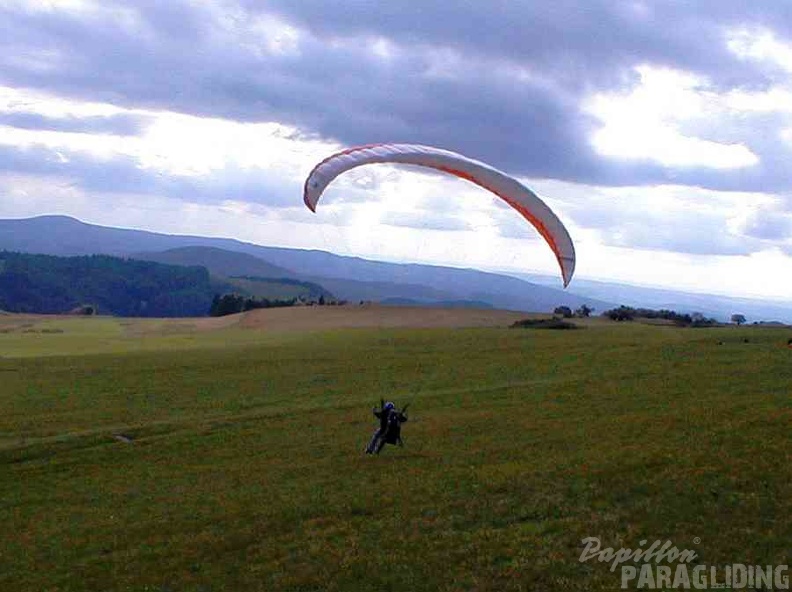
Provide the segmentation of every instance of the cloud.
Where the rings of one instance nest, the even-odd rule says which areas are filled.
[[[589,140],[601,124],[580,106],[591,94],[629,90],[641,81],[635,67],[646,63],[692,73],[707,80],[713,90],[763,89],[784,79],[785,69],[769,59],[738,54],[728,32],[749,26],[774,28],[782,42],[788,33],[783,6],[704,1],[693,11],[686,4],[628,3],[601,0],[584,3],[466,3],[449,8],[448,2],[429,0],[420,4],[332,1],[187,3],[174,2],[86,2],[80,10],[24,10],[14,3],[0,10],[0,75],[4,84],[42,89],[62,95],[137,108],[158,109],[251,122],[277,121],[344,145],[381,141],[411,141],[443,146],[489,162],[516,174],[606,185],[655,184],[675,179],[706,186],[751,187],[789,185],[776,166],[762,167],[746,177],[714,175],[695,161],[679,177],[675,162],[656,163],[597,153]],[[745,128],[733,145],[753,154],[762,139]],[[696,149],[713,140],[692,138],[687,144]]]
[[[273,207],[291,207],[300,203],[301,189],[293,180],[275,171],[229,165],[201,175],[182,175],[164,174],[155,168],[144,168],[135,157],[124,155],[110,155],[101,161],[83,153],[38,146],[23,149],[0,145],[0,171],[49,177],[54,185],[70,185],[87,193],[162,196],[195,203],[220,203],[230,200],[264,204]]]
[[[602,230],[605,245],[645,250],[666,251],[695,255],[748,255],[762,250],[761,245],[754,241],[729,233],[717,219],[701,218],[692,214],[689,218],[682,218],[654,220],[650,218],[644,221],[626,221],[616,228]]]
[[[785,212],[779,207],[773,207],[758,209],[746,219],[742,228],[742,232],[747,236],[767,241],[792,241],[792,214]]]
[[[394,211],[385,213],[380,219],[380,223],[392,226],[412,228],[422,230],[460,231],[473,229],[470,223],[456,216],[427,212],[416,211],[414,212],[398,212]]]
[[[143,117],[127,114],[120,114],[109,116],[100,116],[78,117],[73,116],[59,117],[52,117],[36,113],[24,112],[0,112],[0,126],[7,126],[29,130],[41,130],[89,134],[107,134],[123,136],[131,136],[141,134],[147,122]]]
[[[544,189],[550,194],[556,196],[557,209],[564,213],[564,219],[572,219],[570,230],[573,236],[596,233],[597,240],[605,246],[680,253],[692,255],[746,255],[764,250],[768,245],[756,236],[745,232],[746,221],[759,208],[769,207],[775,200],[759,194],[743,193],[723,193],[677,185],[653,187],[599,188],[555,183]]]

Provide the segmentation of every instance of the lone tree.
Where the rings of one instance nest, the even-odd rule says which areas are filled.
[[[589,305],[584,304],[575,311],[577,316],[583,318],[588,318],[594,310],[593,308],[588,306]]]
[[[572,318],[572,311],[570,307],[566,306],[558,306],[553,311],[554,315],[559,315],[565,318]]]
[[[731,321],[739,326],[746,322],[746,318],[744,315],[740,314],[733,314],[731,317]]]

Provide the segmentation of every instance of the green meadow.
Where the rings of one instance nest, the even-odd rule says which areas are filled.
[[[364,329],[275,334],[235,327],[193,332],[166,321],[100,319],[4,320],[0,343],[0,590],[12,592],[121,591],[403,591],[619,590],[621,571],[595,559],[580,561],[584,537],[599,537],[603,548],[638,548],[642,541],[671,541],[676,548],[694,550],[697,564],[788,565],[792,531],[792,350],[786,345],[791,329],[747,327],[694,329],[592,320],[579,330],[507,329]],[[402,448],[387,446],[379,457],[362,454],[376,423],[370,409],[382,398],[410,404]]]

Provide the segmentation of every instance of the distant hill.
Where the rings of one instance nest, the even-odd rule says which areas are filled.
[[[450,300],[426,301],[404,298],[389,298],[381,301],[381,304],[389,306],[419,307],[442,308],[446,308],[450,309],[455,308],[493,309],[493,307],[488,303],[480,301],[464,300]]]
[[[700,313],[726,321],[735,313],[744,314],[749,322],[770,321],[792,322],[792,303],[694,293],[575,278],[568,290],[557,290],[558,278],[538,275],[492,272],[427,265],[387,263],[337,255],[322,251],[261,246],[230,239],[162,234],[144,231],[105,227],[87,224],[66,216],[43,216],[18,220],[0,220],[0,249],[56,255],[104,254],[139,257],[162,262],[203,265],[214,275],[243,275],[267,280],[270,285],[260,283],[255,287],[265,293],[271,289],[288,291],[293,288],[271,281],[286,278],[320,286],[338,298],[351,301],[367,300],[410,299],[423,302],[479,301],[494,307],[529,312],[549,312],[561,304],[574,309],[584,304],[594,308],[595,314],[622,305]]]
[[[62,216],[44,216],[23,220],[0,220],[0,248],[58,255],[98,253],[129,256],[166,251],[186,247],[211,247],[254,256],[270,264],[290,271],[299,279],[320,284],[339,298],[350,300],[384,300],[388,298],[412,298],[437,301],[472,300],[484,302],[496,308],[533,312],[547,312],[562,304],[574,308],[585,304],[599,311],[611,308],[619,303],[579,295],[571,290],[562,290],[530,283],[513,277],[469,269],[459,269],[439,266],[377,262],[353,257],[344,257],[321,251],[260,246],[230,239],[172,235],[95,226]],[[424,297],[432,292],[436,296]]]
[[[174,244],[171,236],[143,231],[103,227],[84,223],[71,217],[55,215],[13,220],[0,220],[0,250],[14,251],[61,256],[68,256],[100,254],[127,256],[138,251],[160,251],[182,245]],[[187,240],[187,244],[197,244]]]
[[[382,302],[392,299],[406,299],[419,300],[425,302],[436,302],[456,299],[455,293],[437,289],[427,285],[404,283],[368,281],[360,281],[352,279],[346,279],[315,276],[311,278],[314,282],[319,282],[339,298],[352,302],[359,301],[375,301]]]
[[[297,279],[297,275],[292,271],[270,263],[258,257],[247,254],[209,246],[190,246],[170,249],[158,252],[145,251],[128,255],[135,259],[153,261],[166,264],[190,266],[197,265],[205,267],[212,275],[224,277],[233,277],[242,276],[268,278],[284,278]]]
[[[335,295],[318,283],[299,279],[295,273],[282,267],[271,264],[258,257],[244,253],[235,252],[215,247],[192,246],[172,249],[160,252],[145,252],[132,254],[132,258],[176,265],[205,267],[215,280],[227,284],[230,290],[248,296],[273,300],[288,300],[294,298],[301,298],[309,301],[321,298],[336,299]]]
[[[235,292],[261,299],[276,300],[289,300],[297,298],[308,302],[317,301],[321,298],[332,301],[339,299],[336,295],[317,283],[302,280],[261,278],[262,277],[235,277],[225,279]]]

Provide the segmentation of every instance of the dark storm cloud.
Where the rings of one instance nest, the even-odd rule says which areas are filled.
[[[250,10],[265,7],[325,38],[335,38],[375,36],[395,39],[406,46],[450,47],[466,55],[481,56],[517,63],[544,74],[566,87],[609,88],[620,85],[631,76],[630,68],[640,62],[677,67],[712,76],[724,86],[763,83],[754,70],[737,61],[724,45],[724,27],[751,24],[777,26],[779,18],[788,22],[789,18],[784,6],[747,7],[745,2],[708,0],[694,4],[603,0],[561,0],[550,3],[506,0],[449,3],[444,0],[427,0],[420,3],[408,2],[373,3],[367,0],[308,0],[297,3],[286,0],[271,0],[267,2],[245,2]]]
[[[603,1],[573,2],[379,2],[356,0],[272,1],[239,5],[177,2],[103,2],[100,12],[74,13],[0,9],[0,81],[9,85],[33,87],[67,95],[126,106],[159,108],[246,121],[280,121],[348,145],[374,141],[411,141],[443,146],[485,160],[516,174],[615,185],[681,181],[708,186],[758,188],[762,185],[791,185],[773,166],[747,175],[715,175],[703,168],[683,173],[647,162],[628,162],[598,157],[588,142],[597,122],[580,113],[580,101],[586,93],[625,88],[636,81],[632,67],[646,63],[675,67],[708,76],[718,88],[763,88],[783,72],[736,58],[725,45],[726,27],[763,24],[786,36],[791,24],[783,5],[740,2],[656,3]],[[272,54],[262,49],[278,35],[249,27],[256,17],[274,14],[301,31],[295,50]],[[376,40],[388,40],[392,56],[381,57],[371,50]],[[436,72],[445,55],[451,61],[449,72]],[[747,131],[749,148],[756,139]]]

